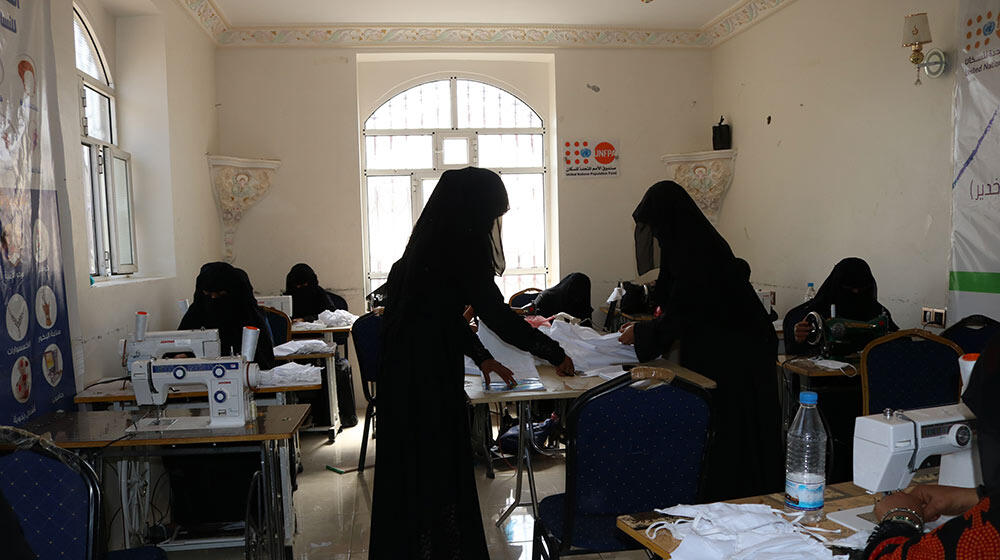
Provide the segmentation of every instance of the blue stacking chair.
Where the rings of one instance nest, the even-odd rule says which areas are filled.
[[[101,530],[101,493],[97,476],[92,467],[79,456],[61,449],[28,432],[3,425],[0,429],[0,489],[16,515],[28,544],[39,559],[55,558],[77,560],[115,559],[120,560],[166,560],[166,554],[156,546],[113,552],[105,556]]]
[[[509,299],[508,304],[514,308],[520,308],[533,302],[542,290],[537,288],[527,288],[512,295]]]
[[[546,497],[541,501],[534,527],[533,560],[554,560],[564,555],[585,554],[642,548],[616,528],[616,517],[626,513],[650,511],[683,503],[697,503],[701,492],[703,459],[710,440],[710,401],[706,391],[670,374],[665,378],[671,382],[651,385],[640,378],[652,370],[661,376],[668,371],[657,368],[636,368],[630,373],[607,382],[588,391],[575,400],[567,414],[566,493]]]
[[[865,415],[880,412],[887,408],[909,410],[957,403],[960,395],[960,376],[958,359],[963,353],[962,348],[954,342],[920,329],[907,329],[871,341],[862,351],[861,364],[863,411]]]
[[[986,316],[977,314],[965,317],[942,332],[941,336],[958,344],[965,353],[981,353],[987,342],[1000,331],[1000,322]]]
[[[362,443],[360,453],[358,471],[363,473],[365,466],[365,462],[369,432],[376,413],[376,407],[375,388],[381,350],[381,316],[370,312],[356,319],[352,327],[351,333],[357,356],[364,395],[368,403],[366,409]]]
[[[267,324],[271,337],[274,346],[286,343],[291,339],[291,322],[288,316],[283,312],[275,308],[264,306],[259,307],[264,313]]]

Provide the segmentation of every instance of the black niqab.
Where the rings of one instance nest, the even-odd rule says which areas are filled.
[[[347,302],[341,297],[326,290],[319,286],[318,277],[312,268],[307,263],[298,263],[291,268],[286,276],[285,294],[292,296],[292,308],[294,317],[313,321],[321,313],[326,310],[334,311],[339,309],[348,310]]]
[[[591,320],[593,309],[590,303],[591,293],[591,282],[588,276],[582,273],[575,272],[567,275],[556,285],[541,292],[534,300],[534,305],[539,315],[549,317],[563,311],[582,320]]]
[[[980,459],[984,484],[989,494],[996,494],[1000,489],[1000,408],[998,404],[1000,400],[1000,335],[996,335],[987,344],[977,361],[970,378],[969,384],[962,397],[963,401],[976,416]]]

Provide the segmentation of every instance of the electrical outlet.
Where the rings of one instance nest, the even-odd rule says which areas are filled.
[[[926,326],[945,328],[946,322],[946,309],[942,309],[927,307],[922,307],[922,317],[921,322],[923,326],[928,327]]]

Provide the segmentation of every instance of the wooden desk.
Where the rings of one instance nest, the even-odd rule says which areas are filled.
[[[138,412],[114,410],[50,413],[27,423],[23,428],[52,440],[57,446],[69,449],[89,450],[90,461],[99,463],[110,457],[119,457],[119,484],[125,493],[133,490],[125,477],[124,462],[131,459],[146,461],[149,456],[185,453],[184,447],[200,444],[231,444],[227,448],[211,449],[211,453],[259,451],[262,469],[260,499],[264,505],[259,525],[260,546],[256,553],[277,560],[290,556],[295,524],[289,464],[289,440],[293,438],[308,413],[309,405],[259,406],[257,418],[243,426],[223,429],[156,432],[138,432],[133,436],[123,438],[127,427],[141,416]],[[172,417],[199,416],[206,414],[208,409],[174,409],[166,409],[166,415]],[[168,543],[160,546],[169,550],[175,546],[190,547],[188,543]],[[133,534],[126,517],[122,517],[126,534]],[[243,541],[242,537],[228,544],[238,547]],[[193,447],[187,453],[205,452],[202,448]],[[103,473],[98,463],[94,470]]]
[[[130,381],[108,381],[110,382],[93,386],[78,393],[74,398],[74,403],[81,404],[89,407],[97,404],[135,403],[135,396]],[[185,398],[207,398],[207,391],[204,385],[196,384],[178,385],[167,394],[168,401]],[[256,394],[280,394],[293,391],[318,390],[322,385],[291,385],[289,386],[253,387],[252,391]],[[287,404],[282,401],[276,404]],[[284,401],[283,397],[278,400]]]

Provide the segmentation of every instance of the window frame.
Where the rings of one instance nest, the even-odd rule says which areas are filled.
[[[542,178],[543,245],[543,267],[517,268],[508,267],[503,276],[544,275],[547,285],[551,271],[552,229],[552,210],[550,202],[551,180],[548,163],[549,153],[547,128],[541,114],[506,85],[493,82],[480,75],[471,76],[449,75],[451,128],[366,129],[365,123],[387,103],[400,94],[428,83],[442,81],[442,77],[426,76],[418,82],[411,82],[384,96],[368,115],[361,120],[360,140],[363,237],[363,267],[365,294],[372,291],[373,282],[383,283],[389,271],[371,271],[368,195],[368,177],[410,175],[412,228],[424,207],[423,180],[437,178],[446,170],[479,165],[479,134],[526,135],[541,135],[541,165],[537,167],[513,167],[491,168],[502,177],[506,174],[540,174]],[[457,81],[479,82],[499,89],[525,104],[539,119],[541,127],[477,128],[458,128]],[[366,144],[368,136],[404,136],[426,134],[432,135],[432,168],[410,169],[406,168],[386,169],[368,169]],[[464,137],[468,139],[469,163],[444,165],[443,143],[447,138]],[[496,280],[502,286],[501,277]]]
[[[88,234],[88,273],[94,278],[132,275],[137,273],[139,257],[136,237],[134,183],[132,155],[118,147],[117,98],[114,83],[101,46],[83,12],[74,3],[73,10],[94,49],[101,71],[107,80],[106,84],[90,75],[74,65],[78,80],[78,102],[81,145],[87,149],[90,158],[89,177],[91,211],[86,217]],[[91,135],[91,127],[87,117],[86,89],[90,89],[109,99],[109,139],[105,140]],[[131,263],[121,263],[122,249],[119,245],[118,217],[121,212],[127,212],[130,245]],[[115,185],[113,163],[116,158],[125,161],[126,185]],[[118,208],[116,194],[119,189],[125,189],[127,203],[125,208]],[[91,251],[95,257],[90,258]]]

